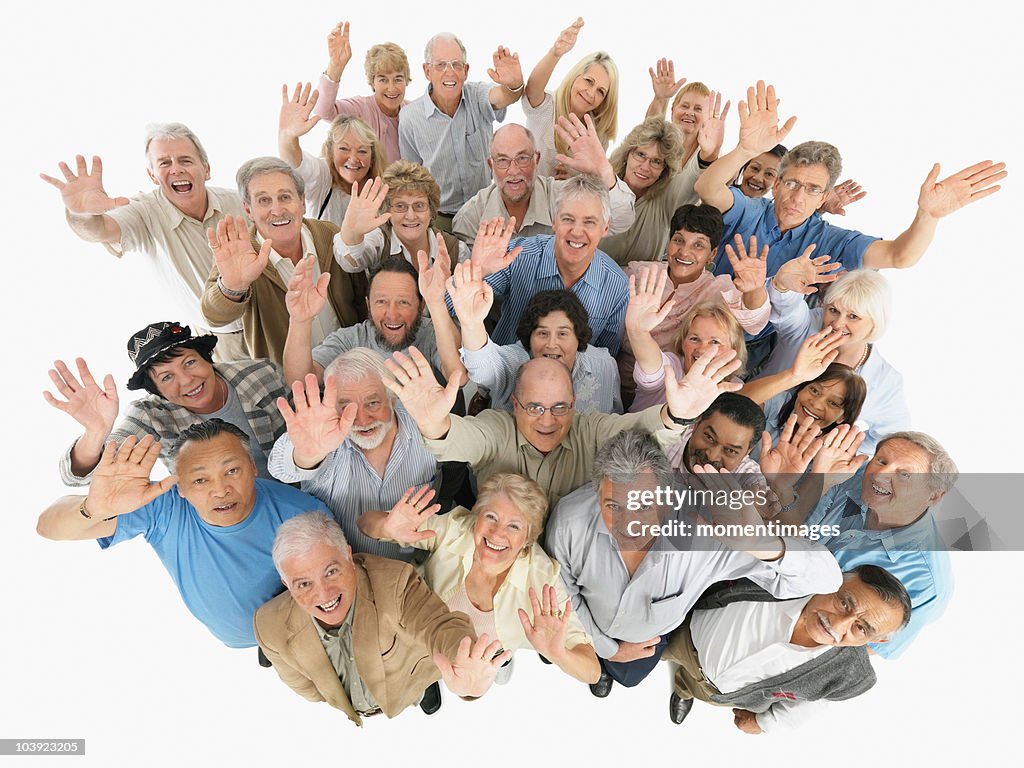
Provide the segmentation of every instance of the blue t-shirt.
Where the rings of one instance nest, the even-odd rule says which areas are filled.
[[[132,513],[118,516],[115,535],[97,540],[103,549],[142,534],[155,551],[176,585],[189,611],[227,646],[240,648],[256,646],[253,628],[253,615],[259,606],[284,590],[271,558],[271,550],[277,528],[285,520],[308,511],[330,512],[321,501],[293,487],[269,480],[256,479],[256,500],[251,514],[240,523],[227,527],[213,526],[202,520],[195,508],[180,495],[176,487]]]

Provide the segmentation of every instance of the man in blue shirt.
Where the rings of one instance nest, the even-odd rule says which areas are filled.
[[[257,478],[244,433],[233,425],[213,418],[183,430],[175,449],[177,474],[150,485],[149,476],[161,448],[149,435],[140,442],[129,436],[117,451],[113,442],[107,444],[87,496],[65,496],[41,514],[36,530],[46,538],[61,540],[97,539],[102,549],[142,534],[159,556],[191,613],[228,647],[254,647],[253,614],[258,607],[283,590],[270,556],[276,529],[285,520],[313,509],[330,513],[320,501],[292,487]]]

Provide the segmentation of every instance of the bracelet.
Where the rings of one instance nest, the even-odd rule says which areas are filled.
[[[688,426],[697,421],[697,417],[691,418],[684,418],[673,415],[670,408],[666,406],[666,412],[670,420],[674,423],[681,426]]]
[[[330,76],[325,69],[322,74],[327,79],[332,83],[336,84],[340,84],[340,79],[338,80],[337,81],[330,77]]]
[[[228,288],[224,283],[222,275],[218,275],[216,283],[218,288],[225,296],[233,301],[240,301],[249,294],[249,288],[243,291],[239,291]]]
[[[793,489],[793,494],[794,498],[790,503],[783,506],[777,514],[776,516],[789,513],[791,511],[796,507],[799,501],[800,497],[798,493]]]
[[[700,156],[698,151],[697,161],[698,167],[702,170],[709,168],[715,161],[704,161]]]
[[[775,289],[778,293],[784,293],[789,292],[789,289],[779,287],[776,281],[777,275],[771,278],[770,283],[771,287]]]
[[[93,519],[92,515],[87,511],[86,507],[86,503],[88,496],[83,497],[79,507],[79,513],[85,518],[89,520]],[[115,519],[116,516],[111,516],[102,520],[105,522]]]
[[[525,87],[526,83],[525,81],[517,88],[512,88],[506,85],[502,86],[507,90],[512,93],[519,93],[523,91]]]

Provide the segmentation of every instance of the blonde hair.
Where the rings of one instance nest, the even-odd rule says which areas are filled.
[[[609,161],[617,177],[623,179],[625,175],[626,165],[630,152],[638,147],[653,143],[657,144],[663,156],[665,166],[661,175],[645,194],[652,199],[663,191],[672,176],[679,172],[684,148],[684,138],[679,128],[663,118],[658,116],[648,118],[633,128],[618,147],[613,151]]]
[[[608,144],[616,138],[617,126],[619,79],[618,69],[611,57],[605,51],[598,51],[583,58],[568,72],[557,89],[554,96],[556,125],[558,116],[568,116],[570,109],[571,87],[574,81],[592,65],[597,64],[604,68],[609,78],[608,92],[603,102],[590,113],[598,136],[603,146],[607,149]],[[567,148],[556,132],[555,137],[555,146],[558,153],[567,154]]]
[[[686,93],[695,92],[705,98],[709,97],[711,93],[710,89],[703,83],[698,81],[694,81],[686,84],[676,95],[671,103],[670,112],[674,110],[682,99]]]
[[[515,473],[499,473],[491,476],[480,486],[472,512],[476,515],[497,495],[505,495],[523,515],[529,525],[523,551],[527,552],[538,539],[543,530],[548,511],[548,499],[545,493],[534,480]]]
[[[674,351],[682,357],[682,346],[692,324],[697,318],[704,317],[710,318],[719,323],[728,334],[731,348],[736,351],[741,366],[736,375],[742,374],[745,368],[747,360],[747,350],[744,338],[744,330],[727,306],[719,301],[705,301],[692,306],[681,319],[679,329],[673,342]]]
[[[425,167],[407,160],[397,160],[387,167],[383,173],[382,180],[388,185],[389,189],[383,208],[385,211],[390,210],[391,201],[397,194],[404,193],[421,194],[427,197],[430,208],[431,219],[433,219],[440,205],[440,191],[438,183],[429,171]]]
[[[404,75],[407,84],[411,82],[410,67],[408,59],[403,49],[396,44],[389,42],[374,45],[367,51],[364,63],[364,68],[369,84],[373,87],[375,75],[394,72]]]
[[[848,272],[837,279],[826,291],[823,301],[824,308],[832,304],[840,305],[845,309],[871,321],[873,327],[866,341],[873,342],[882,336],[886,330],[891,309],[891,297],[887,280],[881,273],[871,270],[860,269]]]
[[[366,179],[372,179],[381,176],[384,169],[383,152],[378,137],[370,127],[361,118],[350,116],[338,116],[332,121],[325,141],[322,148],[321,156],[327,163],[332,178],[332,186],[344,190],[347,185],[338,172],[333,159],[333,154],[335,143],[340,141],[343,136],[350,131],[361,141],[371,147],[371,160]]]

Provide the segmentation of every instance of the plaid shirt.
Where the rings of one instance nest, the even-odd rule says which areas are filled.
[[[214,364],[215,371],[235,390],[250,427],[264,452],[269,454],[276,439],[286,431],[284,421],[276,406],[276,397],[290,395],[283,383],[283,376],[277,365],[267,359]],[[132,434],[141,440],[145,435],[153,435],[161,444],[161,458],[170,472],[174,469],[169,454],[181,431],[202,421],[202,417],[153,394],[128,404],[124,419],[117,425],[108,438],[119,444]],[[89,485],[92,472],[81,478],[73,474],[71,467],[71,452],[74,442],[61,457],[59,469],[63,483],[71,488]]]

